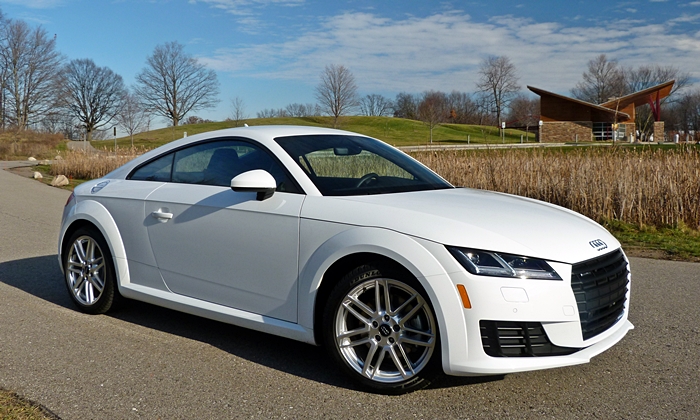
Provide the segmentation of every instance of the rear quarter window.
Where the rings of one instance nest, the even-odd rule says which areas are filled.
[[[155,181],[162,182],[169,182],[171,178],[171,174],[172,170],[174,153],[170,153],[166,155],[148,163],[142,166],[133,172],[129,178],[129,179],[134,180]]]

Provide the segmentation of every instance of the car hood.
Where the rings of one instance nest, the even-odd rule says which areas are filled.
[[[573,263],[596,257],[620,246],[619,242],[597,223],[579,214],[564,208],[532,199],[500,193],[463,188],[392,194],[342,197],[307,197],[302,212],[304,218],[354,225],[389,229],[442,244],[509,253],[568,263]],[[597,240],[604,242],[605,248],[599,244],[590,244]]]

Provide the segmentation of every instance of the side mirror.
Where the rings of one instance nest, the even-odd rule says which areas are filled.
[[[271,197],[276,189],[276,182],[273,176],[264,170],[258,169],[245,172],[233,178],[230,185],[233,191],[238,192],[257,192],[257,201],[262,201]]]

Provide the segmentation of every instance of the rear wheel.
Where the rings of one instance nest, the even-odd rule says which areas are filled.
[[[111,308],[118,293],[116,289],[115,273],[111,254],[107,244],[101,233],[94,228],[80,228],[70,237],[64,255],[63,263],[66,285],[72,300],[82,312],[93,314],[100,314],[105,313]]]
[[[400,394],[426,387],[436,372],[439,365],[439,349],[436,319],[425,292],[415,279],[407,275],[373,266],[367,265],[356,268],[345,276],[331,293],[324,312],[324,341],[333,358],[343,369],[364,386],[378,392],[388,394]]]

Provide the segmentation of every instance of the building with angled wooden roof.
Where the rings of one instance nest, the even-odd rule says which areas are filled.
[[[528,86],[529,90],[540,96],[541,115],[540,142],[573,142],[580,141],[613,140],[632,141],[636,140],[635,126],[636,108],[642,105],[650,105],[654,119],[653,136],[656,141],[662,141],[664,137],[664,123],[660,119],[660,102],[669,95],[675,82],[674,80],[621,97],[612,99],[607,102],[598,105]]]

